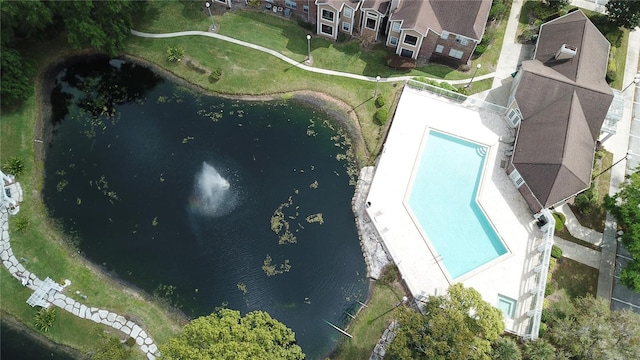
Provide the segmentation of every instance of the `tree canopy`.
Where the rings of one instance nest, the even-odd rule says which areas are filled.
[[[558,348],[563,349],[569,358],[578,360],[615,359],[640,359],[640,315],[629,310],[611,311],[605,299],[589,297],[575,299],[571,307],[561,316],[556,317],[549,328],[547,335]]]
[[[143,1],[126,0],[112,1],[36,1],[24,0],[12,1],[0,0],[0,9],[1,79],[2,106],[14,106],[32,93],[31,79],[33,75],[29,61],[25,60],[21,52],[25,42],[42,40],[66,31],[68,42],[74,48],[90,47],[114,56],[122,49],[135,19],[141,19],[147,4]]]
[[[622,242],[630,253],[633,259],[622,271],[620,278],[623,284],[636,291],[640,292],[640,170],[637,170],[631,174],[626,176],[626,180],[620,187],[620,191],[612,197],[606,195],[604,203],[607,210],[613,215],[624,232],[622,236]]]
[[[222,309],[210,315],[198,318],[186,325],[181,333],[160,347],[161,359],[168,360],[188,359],[193,360],[218,359],[241,359],[245,360],[282,359],[304,359],[305,355],[295,341],[295,334],[283,324],[272,318],[268,313],[260,311],[253,311],[241,317],[239,310]]]
[[[449,360],[466,359],[491,359],[492,348],[491,343],[497,339],[504,330],[503,316],[499,310],[483,300],[480,294],[474,289],[465,287],[461,284],[455,284],[450,287],[446,295],[440,296],[432,296],[424,306],[422,313],[406,308],[398,308],[398,329],[394,340],[389,347],[388,353],[389,359],[445,359]]]
[[[640,25],[640,1],[628,0],[611,0],[606,4],[607,12],[607,17],[611,23],[619,27],[623,27],[627,29],[631,30]]]

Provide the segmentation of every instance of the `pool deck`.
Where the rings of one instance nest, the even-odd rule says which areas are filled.
[[[505,320],[507,330],[523,335],[529,328],[528,314],[533,298],[529,291],[536,287],[536,274],[533,269],[539,262],[539,256],[535,248],[542,242],[542,236],[527,205],[500,165],[506,159],[505,152],[510,145],[499,141],[513,136],[513,132],[499,114],[486,110],[473,110],[427,92],[405,87],[397,108],[392,125],[374,174],[367,200],[367,212],[378,232],[388,253],[398,267],[407,286],[415,298],[427,295],[438,295],[444,293],[450,284],[460,282],[479,291],[488,303],[497,306],[499,294],[517,300],[515,318]],[[413,171],[419,160],[419,153],[424,134],[429,129],[436,129],[489,146],[483,178],[479,191],[478,200],[508,249],[508,253],[456,279],[450,280],[438,254],[433,253],[403,203],[411,183]]]

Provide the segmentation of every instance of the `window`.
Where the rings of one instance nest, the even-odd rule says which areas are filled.
[[[345,7],[343,10],[343,16],[346,18],[351,18],[352,16],[352,9],[348,7]]]
[[[444,49],[443,45],[437,45],[435,49],[435,52],[438,53],[442,53]]]
[[[408,35],[405,35],[403,43],[414,46],[417,44],[417,37],[410,35],[406,34]]]
[[[334,20],[334,13],[331,11],[324,9],[322,11],[322,19],[333,22]]]
[[[396,32],[400,32],[400,22],[392,22],[391,31]]]
[[[321,32],[325,34],[333,36],[333,27],[325,24],[322,24],[321,28]]]
[[[295,1],[289,0],[285,0],[285,7],[287,7],[293,9],[297,9],[297,3]]]
[[[449,32],[445,31],[442,31],[441,35],[441,39],[446,39],[444,40],[448,39],[449,35]]]
[[[514,319],[515,313],[517,302],[516,300],[505,296],[498,293],[498,301],[497,308],[501,310],[505,318],[510,319]]]
[[[390,36],[389,39],[389,44],[396,46],[397,46],[398,42],[398,38],[394,36]]]
[[[516,187],[517,188],[521,187],[524,183],[524,179],[521,176],[518,171],[514,169],[509,175],[509,177],[513,183]]]
[[[371,18],[367,17],[365,25],[366,28],[370,29],[375,30],[376,26],[376,19]]]
[[[307,5],[303,5],[303,11],[304,13],[308,13],[309,11],[309,6]]]
[[[349,32],[350,30],[351,23],[349,22],[343,22],[342,25],[342,30],[346,32]]]
[[[511,125],[515,127],[520,123],[522,119],[520,113],[517,109],[513,108],[511,108],[508,113],[507,116]]]
[[[458,35],[456,35],[455,42],[465,46],[468,45],[469,41],[469,39],[465,37]]]
[[[400,55],[404,57],[407,57],[412,58],[413,56],[413,51],[411,50],[406,49],[402,49]]]
[[[455,49],[451,49],[449,53],[449,56],[454,58],[461,59],[464,53],[465,52]]]

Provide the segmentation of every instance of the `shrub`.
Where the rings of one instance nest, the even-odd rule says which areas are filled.
[[[386,124],[389,114],[388,115],[388,110],[385,108],[381,108],[376,111],[375,116],[374,114],[375,119],[379,125],[383,125]]]
[[[500,337],[494,341],[492,345],[492,349],[491,358],[494,360],[521,360],[522,358],[521,352],[516,342],[512,338],[508,337]]]
[[[557,285],[554,281],[550,280],[552,281],[547,281],[545,288],[545,296],[548,296],[554,293],[557,289]]]
[[[184,55],[184,50],[176,47],[168,47],[167,52],[167,60],[171,62],[177,62],[181,61],[181,60]]]
[[[34,324],[37,329],[42,332],[48,332],[50,328],[53,324],[55,320],[55,309],[49,309],[41,308],[34,316]]]
[[[14,157],[9,159],[6,163],[2,165],[2,171],[5,173],[9,174],[13,174],[16,178],[23,174],[25,167],[24,162],[23,160],[19,158]]]
[[[578,210],[581,214],[586,215],[590,214],[593,209],[593,202],[591,198],[589,196],[587,192],[584,192],[578,195],[577,195],[574,201],[574,204]]]
[[[383,268],[380,278],[377,280],[381,283],[386,285],[390,285],[392,284],[397,280],[399,272],[397,267],[394,265],[388,265]]]
[[[489,14],[489,19],[493,21],[494,20],[498,20],[502,19],[505,15],[507,7],[504,3],[504,1],[502,0],[494,0],[492,3]]]
[[[393,69],[408,70],[412,69],[416,67],[416,60],[396,55],[388,55],[385,59],[385,65]]]
[[[566,220],[566,218],[564,214],[557,212],[553,212],[552,214],[555,220],[555,230],[557,231],[561,231],[564,227]]]
[[[385,104],[384,98],[381,96],[377,96],[375,102],[376,107],[379,108],[383,107]]]
[[[222,73],[221,69],[213,69],[210,74],[208,78],[209,82],[212,83],[217,82],[221,77]]]
[[[553,245],[551,251],[551,257],[558,259],[562,257],[562,249],[555,245]]]
[[[474,50],[473,56],[478,57],[482,55],[486,52],[488,46],[481,43],[479,44],[478,44]]]
[[[314,31],[315,29],[315,24],[308,22],[304,20],[298,20],[297,24],[304,29],[310,31]]]
[[[339,33],[337,37],[337,41],[341,43],[345,41],[347,37],[345,33]]]
[[[260,7],[261,3],[261,1],[259,0],[248,0],[248,5],[255,8]]]
[[[447,90],[455,92],[458,92],[458,89],[454,86],[446,82],[442,82],[439,84],[439,88],[440,87]]]
[[[30,224],[29,219],[25,217],[20,215],[20,216],[14,218],[13,227],[16,231],[20,232],[24,232],[28,229]]]

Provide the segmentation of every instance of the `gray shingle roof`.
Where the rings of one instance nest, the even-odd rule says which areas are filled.
[[[613,97],[612,91],[605,81],[605,75],[610,44],[581,11],[577,11],[544,24],[541,29],[534,60],[522,62],[522,76],[515,95],[523,120],[519,127],[517,140],[512,162],[543,207],[549,207],[589,187],[591,182],[591,175],[595,144]],[[577,48],[576,54],[572,59],[557,61],[554,56],[563,43]]]

